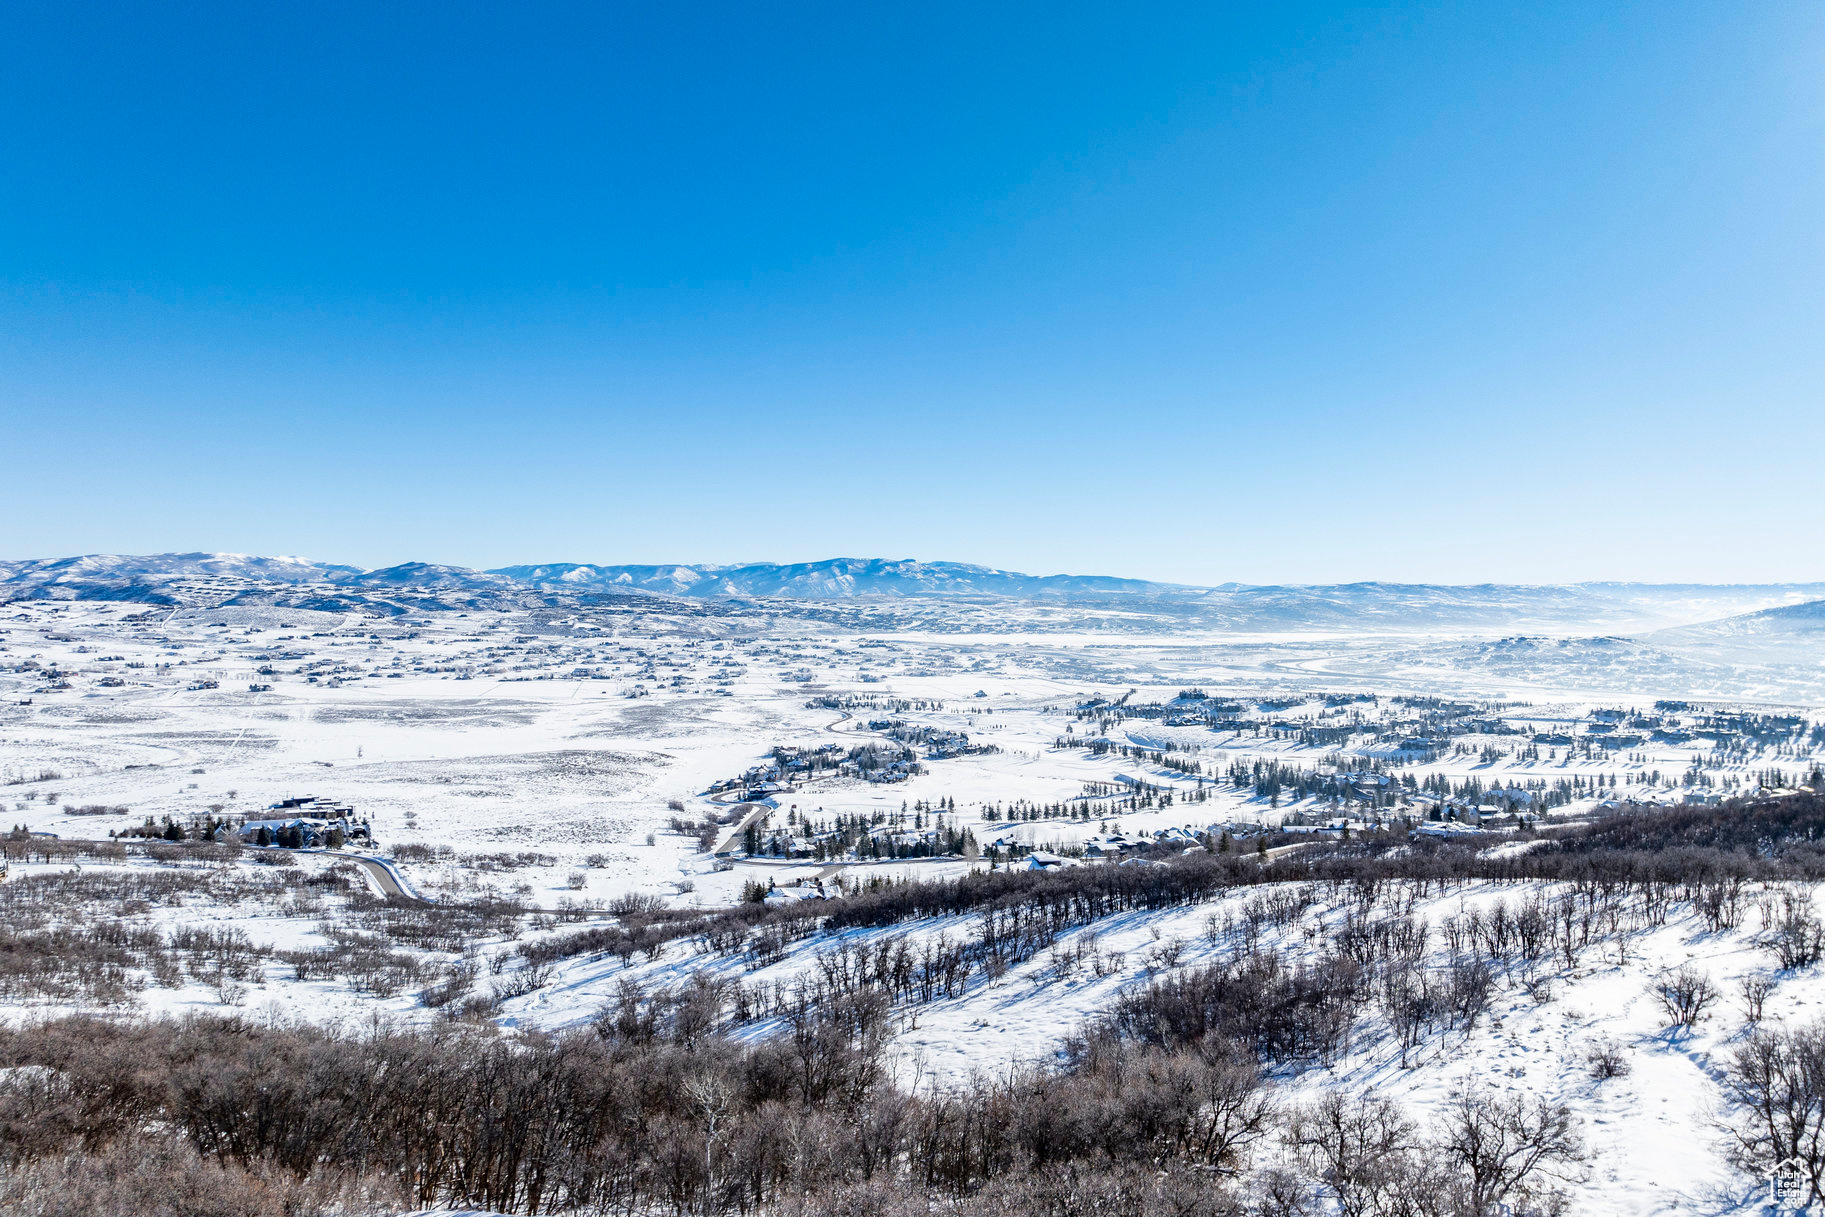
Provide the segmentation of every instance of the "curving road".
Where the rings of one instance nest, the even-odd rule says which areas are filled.
[[[357,855],[343,855],[344,859],[362,867],[374,877],[385,895],[413,903],[421,904],[426,902],[406,891],[387,867],[375,860]],[[536,906],[525,906],[525,912],[570,917],[613,917],[616,915],[603,909],[549,909]]]
[[[739,807],[746,806],[749,810],[734,826],[724,840],[715,846],[713,853],[720,854],[732,851],[737,841],[742,837],[749,825],[775,809],[762,802],[736,804]]]
[[[357,855],[344,855],[347,859],[364,868],[374,878],[385,895],[411,901],[417,902],[417,898],[404,890],[393,873],[385,866],[375,860]]]

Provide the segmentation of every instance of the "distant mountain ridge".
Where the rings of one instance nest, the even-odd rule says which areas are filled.
[[[487,572],[533,584],[633,590],[691,597],[722,596],[836,599],[867,595],[977,595],[1021,597],[1113,593],[1166,594],[1200,590],[1134,579],[1069,575],[1035,576],[964,563],[903,560],[838,558],[814,562],[788,564],[758,563],[731,565],[597,565],[566,563],[498,568]]]
[[[196,552],[137,556],[101,555],[0,562],[0,600],[99,599],[199,607],[261,603],[392,614],[417,608],[550,607],[612,601],[668,601],[679,606],[759,600],[801,604],[803,613],[850,604],[916,613],[919,604],[1020,604],[1068,609],[1104,628],[1172,629],[1200,627],[1233,631],[1345,630],[1456,631],[1588,629],[1605,633],[1716,624],[1727,632],[1798,629],[1820,613],[1825,584],[1734,585],[1595,583],[1552,585],[1439,585],[1372,582],[1332,585],[1198,587],[1106,576],[1033,575],[966,563],[843,557],[816,562],[685,565],[527,564],[484,570],[414,561],[372,570],[299,558]],[[1769,619],[1736,620],[1759,612]]]
[[[290,585],[325,584],[350,588],[414,588],[452,590],[495,590],[537,588],[654,594],[695,598],[720,596],[844,599],[862,596],[958,595],[1022,597],[1082,594],[1195,594],[1205,590],[1133,579],[1069,575],[1035,576],[964,563],[842,558],[793,564],[755,563],[728,565],[604,565],[569,563],[513,566],[488,570],[415,562],[371,570],[292,558],[197,552],[140,556],[96,555],[44,560],[0,561],[0,599],[63,594],[75,595],[155,587],[181,581],[202,581],[234,578]]]
[[[1690,639],[1771,636],[1802,637],[1825,636],[1825,598],[1779,606],[1669,631]],[[1825,654],[1821,654],[1821,661],[1825,663]]]
[[[359,567],[314,562],[297,557],[272,557],[227,553],[192,552],[136,556],[96,555],[21,561],[0,561],[0,588],[17,585],[44,586],[78,586],[116,582],[144,582],[180,578],[237,577],[287,583],[330,581],[362,574]]]

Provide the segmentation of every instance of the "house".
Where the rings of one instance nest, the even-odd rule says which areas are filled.
[[[1346,821],[1339,820],[1323,824],[1307,825],[1283,823],[1279,830],[1286,835],[1305,835],[1340,836]]]
[[[243,822],[238,831],[244,842],[256,843],[264,828],[271,843],[279,841],[281,833],[294,834],[298,848],[314,848],[326,841],[332,831],[339,831],[345,840],[372,841],[371,828],[367,821],[355,819],[355,809],[328,799],[308,795],[288,798],[269,806],[268,811],[287,813]]]
[[[1151,843],[1149,839],[1119,832],[1115,832],[1093,838],[1086,844],[1086,854],[1095,857],[1110,857]]]
[[[1414,834],[1440,838],[1463,837],[1471,837],[1479,835],[1486,835],[1484,830],[1466,825],[1444,822],[1430,822],[1413,829]]]
[[[288,812],[328,819],[350,819],[354,813],[352,806],[338,804],[331,800],[316,796],[306,795],[287,798],[269,806],[268,811]]]
[[[263,829],[274,844],[282,843],[289,834],[295,833],[296,845],[285,844],[289,848],[319,848],[328,840],[332,830],[339,830],[348,838],[369,836],[366,824],[353,825],[341,820],[329,820],[311,817],[294,817],[245,821],[238,830],[244,842],[258,842]]]
[[[773,887],[762,900],[767,907],[780,907],[808,900],[820,900],[828,898],[820,882],[815,886],[795,886],[783,888]]]

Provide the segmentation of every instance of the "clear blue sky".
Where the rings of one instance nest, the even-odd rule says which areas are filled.
[[[13,2],[0,18],[0,558],[197,548],[297,554],[347,562],[719,561],[880,555],[1189,581],[1825,579],[1825,5],[1793,2],[1296,5],[90,4]]]

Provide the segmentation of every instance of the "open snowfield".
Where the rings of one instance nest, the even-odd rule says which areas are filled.
[[[806,748],[863,740],[866,715],[811,706],[816,699],[919,708],[892,712],[922,725],[963,732],[1000,752],[944,760],[890,788],[836,782],[801,791],[805,811],[868,812],[921,800],[952,799],[964,820],[980,805],[1071,798],[1090,782],[1142,776],[1133,764],[1053,750],[1075,707],[1095,696],[1159,702],[1186,688],[1256,697],[1347,691],[1470,697],[1508,705],[1517,721],[1577,720],[1595,706],[1645,706],[1658,698],[1709,699],[1764,707],[1825,702],[1766,696],[1808,690],[1823,670],[1736,668],[1735,682],[1700,664],[1672,674],[1641,669],[1634,656],[1592,658],[1598,640],[1433,640],[1366,633],[1179,637],[1100,631],[858,634],[772,611],[720,617],[572,613],[434,612],[397,618],[262,607],[162,610],[119,604],[15,602],[0,617],[0,796],[13,823],[64,835],[104,835],[120,818],[72,816],[77,807],[127,808],[127,819],[251,815],[283,797],[311,794],[354,804],[384,844],[419,843],[472,851],[542,851],[566,868],[599,855],[589,894],[661,890],[696,869],[683,842],[665,831],[674,799],[696,807],[710,784],[743,772],[777,744]],[[1124,743],[1198,750],[1215,762],[1325,752],[1128,720],[1117,734]],[[1627,764],[1439,764],[1440,772],[1508,779],[1588,770],[1680,771],[1700,750],[1664,745]],[[1199,809],[1203,824],[1258,809],[1223,799]],[[1136,827],[1191,821],[1158,814]]]
[[[1458,825],[1570,822],[1619,797],[1659,803],[1801,783],[1825,753],[1817,729],[1825,669],[1784,637],[1765,663],[1751,633],[1656,622],[1685,640],[1307,631],[1285,634],[1127,631],[1049,611],[959,609],[954,627],[866,629],[777,607],[722,613],[430,610],[389,617],[271,606],[176,609],[126,603],[21,601],[0,608],[0,826],[76,842],[159,824],[254,818],[280,799],[311,794],[349,805],[372,826],[373,848],[412,891],[451,907],[514,900],[512,914],[472,920],[458,940],[387,939],[374,870],[332,853],[243,850],[234,856],[116,851],[15,862],[9,881],[119,881],[145,889],[125,904],[38,908],[39,926],[107,920],[166,939],[206,928],[232,941],[174,946],[158,975],[123,963],[110,980],[11,989],[0,1008],[12,1021],[71,1008],[170,1014],[229,1008],[281,1021],[439,1020],[468,992],[492,995],[474,1011],[506,1031],[585,1025],[631,981],[651,990],[712,978],[779,993],[816,972],[827,953],[882,941],[968,940],[975,916],[798,938],[765,959],[676,940],[652,952],[588,951],[532,967],[524,948],[600,924],[630,896],[677,908],[721,909],[768,885],[784,896],[1025,864],[1027,850],[1079,855],[1116,833],[1250,836],[1268,826],[1393,820],[1391,805],[1267,788],[1226,776],[1265,765],[1336,776],[1380,767],[1415,790],[1508,787],[1541,802],[1464,803]],[[1774,975],[1765,1018],[1798,1022],[1825,1014],[1825,978],[1813,969],[1774,974],[1755,911],[1719,932],[1686,908],[1632,935],[1612,934],[1578,957],[1503,970],[1480,1017],[1401,1049],[1393,1028],[1370,1019],[1336,1057],[1275,1076],[1288,1100],[1332,1087],[1399,1098],[1423,1117],[1469,1081],[1572,1105],[1592,1153],[1573,1191],[1579,1213],[1753,1213],[1761,1193],[1723,1157],[1721,1063],[1748,1025],[1733,995],[1692,1028],[1672,1032],[1649,990],[1659,976],[1691,960],[1731,996],[1744,975]],[[893,1065],[903,1084],[933,1086],[1054,1056],[1123,993],[1234,954],[1234,918],[1252,893],[1236,890],[1184,908],[1122,914],[1065,932],[1048,951],[896,1014]],[[769,766],[769,758],[876,745],[909,728],[969,746],[923,754],[892,781]],[[1551,886],[1469,884],[1413,896],[1404,914],[1428,926],[1427,966],[1445,968],[1444,922],[1495,902],[1558,897]],[[818,836],[842,822],[970,833],[972,848],[949,856],[880,856]],[[1289,956],[1316,951],[1350,915],[1347,894],[1314,888],[1298,919],[1267,934]],[[1392,741],[1426,698],[1457,699],[1450,740],[1422,749]],[[1781,737],[1702,735],[1705,715],[1773,716]],[[1620,1046],[1627,1072],[1594,1078],[1588,1054],[1602,1040]],[[820,849],[750,852],[746,824]],[[1601,742],[1638,713],[1663,724],[1622,749]],[[779,1023],[758,1015],[740,1033],[769,1035]],[[1239,707],[1225,719],[1185,692]]]

